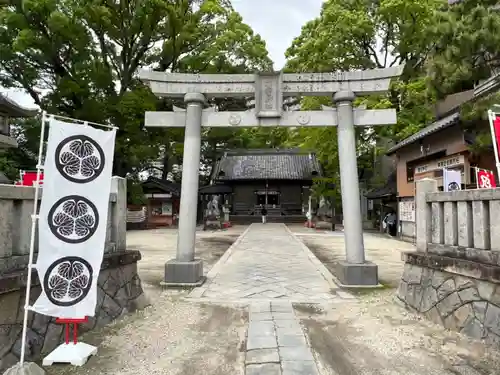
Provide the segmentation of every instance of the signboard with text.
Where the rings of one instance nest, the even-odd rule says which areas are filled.
[[[419,165],[415,167],[415,173],[417,174],[424,173],[436,170],[440,170],[444,168],[451,168],[463,165],[465,161],[464,155],[456,155],[449,157],[430,162],[425,164]]]
[[[399,204],[399,221],[415,222],[415,204],[414,200],[408,200],[404,201],[400,201]]]

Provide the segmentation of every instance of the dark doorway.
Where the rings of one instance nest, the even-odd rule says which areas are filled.
[[[268,205],[279,205],[279,194],[269,194],[268,197]]]
[[[266,202],[266,195],[264,194],[257,194],[257,205],[264,205]]]

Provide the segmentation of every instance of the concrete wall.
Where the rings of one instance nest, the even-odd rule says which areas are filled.
[[[416,209],[416,251],[405,254],[405,268],[398,292],[398,296],[408,307],[424,314],[430,319],[450,329],[456,330],[500,347],[500,220],[500,189],[468,190],[448,193],[438,192],[437,183],[434,179],[424,179],[417,182]]]
[[[9,185],[0,185],[0,365],[0,372],[17,362],[20,354],[22,319],[23,319],[32,213],[34,200],[34,187],[17,187]],[[106,250],[98,281],[98,299],[95,316],[90,318],[88,323],[82,324],[79,332],[84,332],[103,325],[124,314],[135,309],[144,307],[146,303],[136,266],[141,254],[137,251],[126,251],[126,180],[114,177],[110,199],[110,211],[108,219],[108,230],[106,242]],[[36,360],[56,348],[63,340],[63,326],[55,323],[55,318],[29,312],[28,324],[27,360]],[[34,270],[30,298],[32,304],[39,295],[41,290],[37,274]]]
[[[416,229],[416,225],[414,222],[406,221],[401,221],[400,224],[400,231],[399,235],[401,239],[407,241],[412,241],[412,243],[415,239]]]

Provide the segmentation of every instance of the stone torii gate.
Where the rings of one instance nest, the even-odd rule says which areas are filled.
[[[335,274],[341,283],[347,285],[378,285],[377,265],[365,260],[358,176],[355,131],[354,126],[388,125],[396,123],[396,113],[394,109],[370,110],[352,108],[356,95],[380,94],[387,92],[392,78],[397,77],[402,73],[403,66],[389,68],[348,72],[284,74],[280,72],[252,74],[188,74],[141,71],[138,78],[148,83],[153,93],[159,97],[184,98],[187,109],[174,108],[174,112],[145,112],[145,123],[146,127],[173,127],[186,126],[185,134],[178,238],[176,259],[168,261],[165,266],[165,285],[200,285],[203,281],[203,261],[195,258],[196,221],[198,198],[201,133],[201,126],[216,127],[284,126],[297,127],[338,126],[338,145],[346,254],[346,261],[340,262]],[[336,108],[325,107],[320,111],[283,111],[283,97],[314,96],[332,96]],[[203,109],[208,97],[251,97],[255,96],[255,109],[238,112],[218,112],[212,108]]]

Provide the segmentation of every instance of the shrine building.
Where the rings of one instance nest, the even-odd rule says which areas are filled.
[[[226,151],[216,164],[211,176],[211,185],[209,185],[212,194],[216,194],[220,190],[224,195],[223,202],[227,202],[230,208],[231,221],[235,223],[247,223],[261,220],[260,215],[261,205],[267,208],[268,214],[268,221],[281,222],[303,222],[309,199],[311,186],[314,178],[322,177],[323,173],[315,154],[296,149],[251,149]]]

